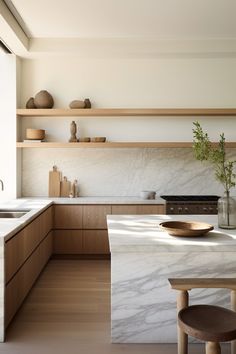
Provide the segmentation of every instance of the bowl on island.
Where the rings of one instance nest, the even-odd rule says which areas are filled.
[[[201,222],[189,221],[191,222],[181,221],[166,221],[159,224],[160,228],[167,232],[169,235],[173,236],[188,237],[192,237],[201,236],[206,234],[210,231],[214,229],[214,226],[211,225],[207,223]]]

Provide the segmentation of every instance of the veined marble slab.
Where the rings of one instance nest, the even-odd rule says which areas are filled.
[[[176,291],[170,289],[168,278],[189,277],[236,277],[236,231],[222,232],[216,228],[216,232],[212,232],[207,236],[187,239],[172,237],[157,228],[157,224],[164,218],[169,216],[108,216],[108,227],[111,252],[111,271],[112,293],[111,318],[112,324],[112,343],[176,343],[177,339],[176,330]],[[229,292],[225,290],[211,289],[198,289],[190,292],[190,303],[210,303],[230,307]],[[174,219],[207,221],[216,225],[217,216],[177,216]]]

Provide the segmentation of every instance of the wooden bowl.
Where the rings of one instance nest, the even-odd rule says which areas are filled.
[[[80,137],[79,142],[90,142],[91,138],[89,137],[83,137],[85,138],[81,138]]]
[[[93,137],[95,138],[91,138],[91,142],[105,142],[106,141],[106,137]]]
[[[167,221],[159,224],[159,225],[163,230],[167,231],[169,235],[173,236],[188,237],[200,236],[205,234],[214,229],[215,228],[211,225],[206,223],[201,222],[197,222],[171,221]]]
[[[26,129],[26,139],[35,140],[43,140],[45,137],[45,130],[41,129],[28,129],[30,128]]]

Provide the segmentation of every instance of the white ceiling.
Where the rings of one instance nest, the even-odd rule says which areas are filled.
[[[11,1],[21,18],[19,21],[29,37],[58,38],[150,38],[175,39],[205,39],[228,38],[236,38],[236,0],[36,0],[13,0]],[[10,0],[4,0],[9,6]]]

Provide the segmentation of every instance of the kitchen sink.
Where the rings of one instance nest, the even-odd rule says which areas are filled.
[[[31,210],[20,210],[0,209],[0,218],[19,218],[23,216]]]

